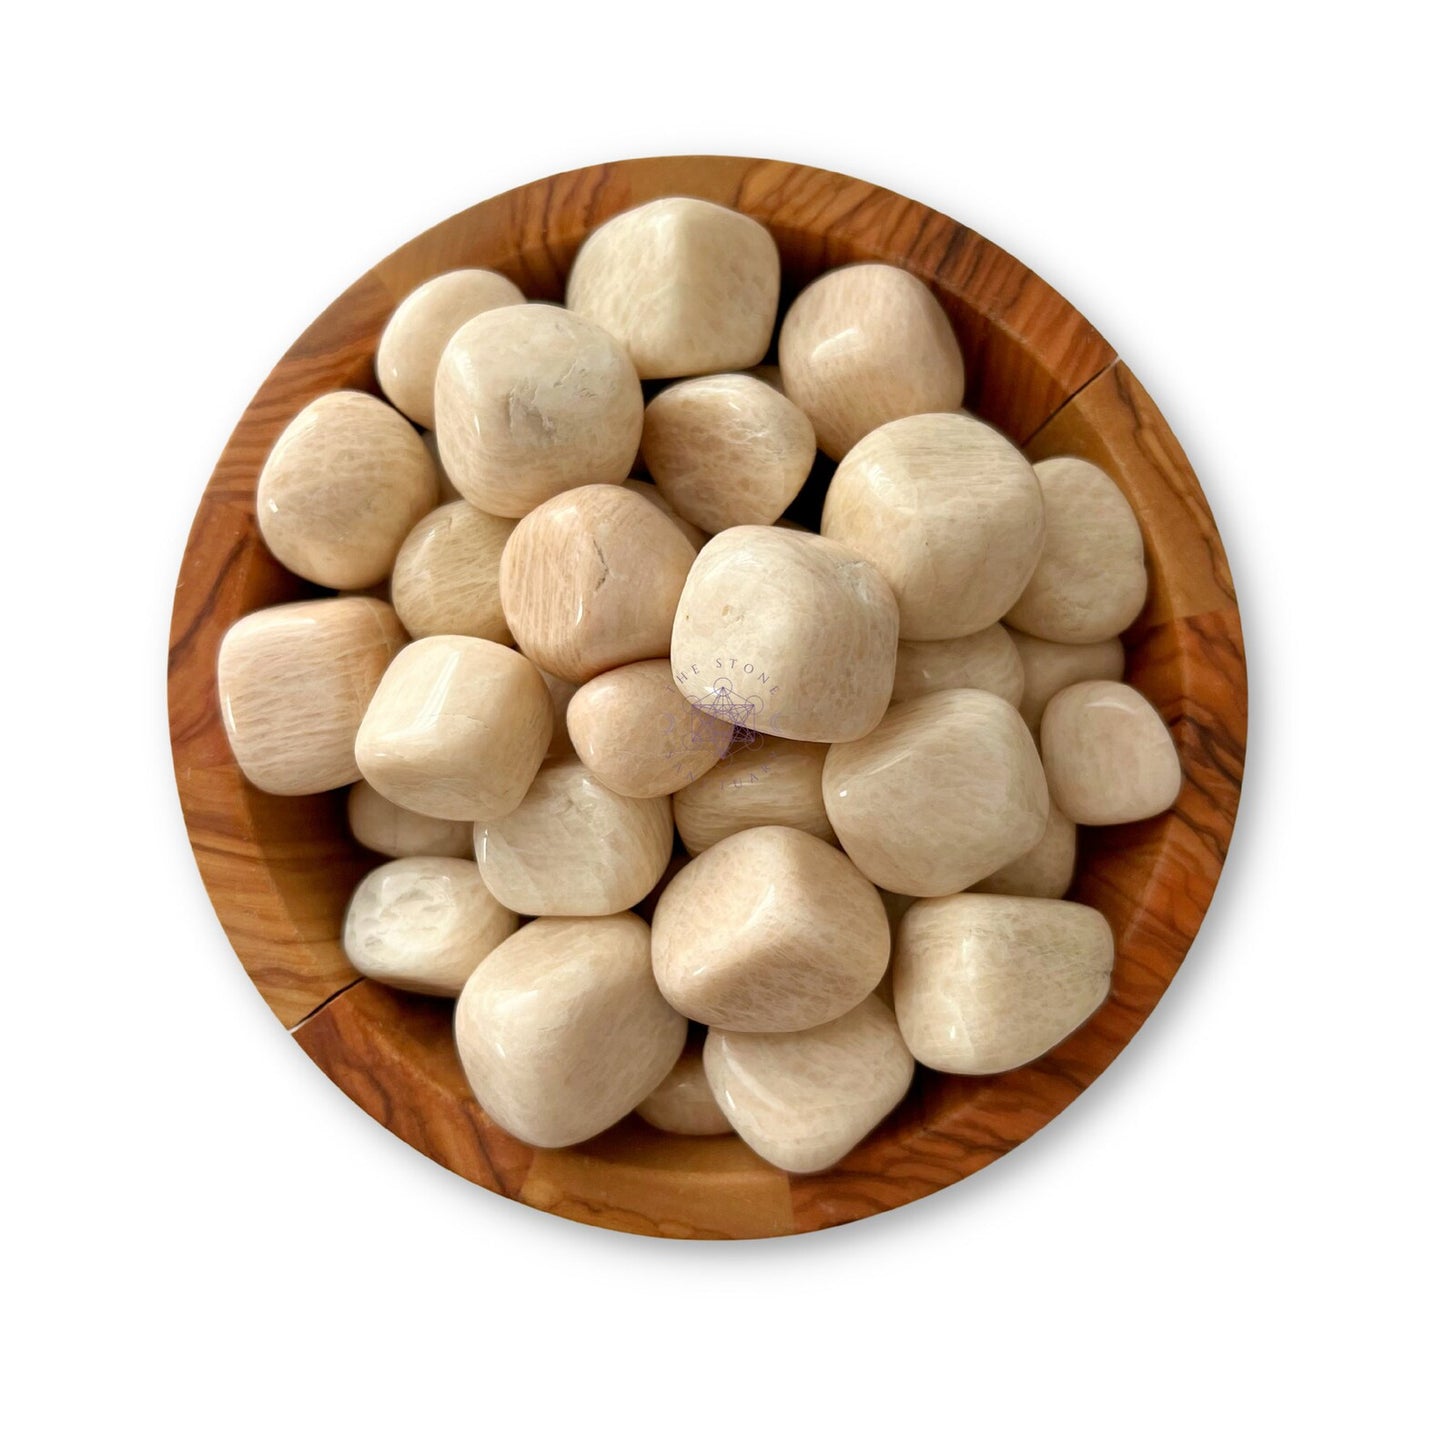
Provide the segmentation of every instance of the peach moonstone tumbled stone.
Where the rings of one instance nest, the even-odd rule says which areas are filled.
[[[463,500],[441,506],[424,517],[406,538],[397,557],[391,580],[391,602],[413,638],[447,634],[479,637],[508,646],[512,640],[501,607],[499,584],[500,556],[516,522],[482,513]]]
[[[528,790],[546,753],[552,726],[552,701],[539,671],[519,653],[491,641],[461,636],[438,636],[412,642],[393,662],[372,699],[356,739],[356,759],[366,780],[392,802],[433,817],[463,821],[495,818],[513,811]]]
[[[1105,825],[1135,821],[1157,815],[1172,806],[1181,788],[1181,769],[1177,751],[1163,719],[1143,695],[1121,682],[1085,681],[1061,690],[1046,706],[1041,727],[1041,747],[1052,796],[1060,810],[1077,824]]]
[[[383,796],[363,779],[353,785],[348,795],[348,821],[353,836],[366,848],[392,858],[416,856],[472,858],[472,827],[471,822],[437,819],[399,806]]]
[[[824,764],[823,791],[829,818],[847,855],[879,888],[920,898],[959,892],[1032,848],[1044,837],[1050,800],[1042,766],[1030,734],[1016,711],[996,695],[972,688],[935,693],[893,706],[877,729],[863,740],[833,745]]]
[[[1051,806],[1044,835],[1034,847],[973,886],[974,892],[1026,897],[1061,898],[1067,893],[1075,868],[1077,848],[1077,828],[1057,807]]]
[[[1115,637],[1091,644],[1055,643],[1008,629],[1023,668],[1024,683],[1022,695],[1017,705],[1027,725],[1036,732],[1041,722],[1044,708],[1055,694],[1072,683],[1088,680],[1120,681],[1124,675],[1126,659],[1121,639]]]
[[[517,525],[503,552],[500,569],[501,600],[505,617],[520,649],[546,672],[578,685],[625,663],[666,655],[675,611],[695,555],[686,538],[659,509],[622,487],[591,486],[574,489],[537,507]]]
[[[998,622],[1026,586],[1044,543],[1044,506],[1039,484],[1027,459],[1005,437],[974,417],[953,413],[914,416],[885,425],[863,438],[841,462],[828,488],[821,521],[822,534],[853,549],[876,566],[898,596],[900,636],[914,641],[965,637]]]
[[[599,324],[624,344],[641,378],[681,377],[749,368],[762,360],[772,336],[780,286],[780,258],[772,237],[759,222],[725,207],[687,196],[657,199],[609,219],[588,236],[574,261],[567,284],[567,307]]]
[[[901,641],[899,645],[892,700],[898,702],[952,688],[977,688],[992,692],[1017,708],[1024,691],[1024,670],[1017,650],[1005,627],[995,624],[969,636],[945,640],[917,642]]]
[[[554,306],[528,304],[487,311],[464,324],[449,341],[439,365],[436,386],[436,426],[440,455],[448,475],[462,496],[480,509],[497,516],[519,518],[549,498],[578,485],[619,483],[627,477],[637,453],[642,428],[643,398],[637,375],[617,340],[584,318]]]
[[[784,392],[811,418],[820,448],[836,461],[873,429],[896,419],[929,412],[947,412],[961,405],[964,392],[964,362],[950,322],[935,297],[921,281],[896,266],[866,262],[828,272],[807,287],[788,310],[779,338],[779,356]]]
[[[715,1097],[738,1135],[765,1160],[792,1173],[816,1172],[834,1165],[871,1131],[904,1097],[915,1068],[891,1009],[871,994],[845,1015],[813,1028],[786,1034],[750,1034],[711,1029],[704,1045],[704,1066]]]
[[[261,470],[256,493],[257,525],[269,549],[290,571],[317,584],[340,590],[361,590],[384,580],[408,532],[438,501],[437,473],[427,449],[412,426],[392,407],[372,396],[352,391],[339,391],[320,396],[301,411],[282,432]]]
[[[1047,1052],[1081,1025],[1108,997],[1113,961],[1113,937],[1104,915],[1081,904],[1055,900],[964,894],[917,901],[902,919],[892,972],[897,1019],[908,1047],[918,1062],[943,1072],[969,1075],[999,1073],[1025,1064]]]
[[[669,1133],[693,1136],[707,1136],[731,1132],[731,1125],[714,1098],[705,1074],[701,1044],[690,1043],[666,1078],[637,1108],[638,1115],[654,1127]]]
[[[647,925],[633,914],[604,917],[538,919],[520,929],[485,958],[462,989],[455,1015],[456,1042],[468,1083],[485,1112],[512,1136],[537,1147],[560,1148],[593,1137],[629,1113],[665,1080],[684,1046],[688,1025],[659,994],[650,969]]]
[[[248,781],[265,792],[289,796],[323,792],[354,782],[361,776],[354,753],[355,739],[367,706],[390,663],[406,644],[406,635],[390,605],[375,599],[354,596],[285,604],[255,612],[231,625],[220,646],[217,669],[222,718],[234,757]]]
[[[360,973],[394,987],[426,994],[456,997],[474,968],[517,927],[517,916],[493,899],[470,860],[419,856],[395,860],[372,871],[362,880],[348,906],[341,939],[348,958]]]
[[[755,731],[801,740],[830,742],[862,737],[878,725],[892,690],[897,644],[897,607],[887,583],[872,566],[851,549],[812,534],[775,527],[735,527],[713,538],[698,554],[683,588],[672,629],[671,658],[676,684],[696,706]]]
[[[523,801],[507,816],[476,826],[474,844],[477,864],[488,887],[504,905],[531,916],[603,916],[629,909],[646,897],[666,868],[672,853],[672,810],[668,798],[628,799],[608,789],[576,759],[545,763]]]
[[[772,1033],[809,1028],[843,1014],[872,992],[887,968],[890,940],[887,916],[877,892],[840,851],[809,834],[783,827],[762,827],[731,835],[696,857],[677,874],[660,897],[653,917],[652,962],[660,988],[676,1009],[701,1023],[733,1030]]]

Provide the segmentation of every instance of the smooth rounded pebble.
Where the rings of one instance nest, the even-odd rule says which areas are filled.
[[[664,498],[679,515],[711,535],[737,525],[767,525],[776,521],[798,494],[809,475],[817,452],[812,425],[798,407],[762,380],[744,374],[727,374],[682,381],[661,392],[646,407],[641,448],[646,467]]]
[[[886,425],[866,435],[841,462],[829,486],[822,513],[821,532],[875,564],[899,599],[900,636],[913,641],[961,638],[995,624],[1018,599],[1035,568],[1044,544],[1044,508],[1040,485],[1027,459],[1004,436],[974,417],[955,413],[912,416]]]
[[[1064,457],[1040,461],[1035,467],[1044,500],[1045,524],[1043,550],[1027,586],[1009,609],[1006,620],[1013,628],[1056,642],[1078,644],[1101,642],[1125,630],[1141,612],[1148,592],[1142,533],[1127,498],[1105,472],[1083,459]]]
[[[1182,778],[1178,754],[1165,722],[1142,694],[1120,682],[1086,681],[1064,688],[1047,704],[1041,726],[1041,748],[1052,797],[1060,810],[1076,823],[1094,825],[1124,823],[1152,817],[1169,809],[1179,795]]]
[[[952,688],[977,688],[994,693],[1016,708],[1023,696],[1024,670],[1016,647],[1003,625],[995,624],[969,636],[935,641],[899,641],[892,699],[894,703]]]
[[[611,917],[547,918],[528,923],[494,950],[470,976],[456,1004],[455,1037],[467,1081],[486,1114],[513,1136],[535,1147],[563,1148],[596,1135],[630,1113],[660,1085],[672,1069],[687,1039],[687,1022],[667,1005],[656,987],[650,968],[647,925],[632,914]]]
[[[1062,898],[1068,891],[1075,869],[1077,849],[1077,828],[1058,808],[1051,805],[1044,836],[1034,847],[973,886],[975,892],[1023,897]]]
[[[624,488],[647,501],[658,509],[673,522],[695,550],[700,550],[709,538],[707,533],[678,515],[668,503],[654,483],[635,478],[629,478],[622,484]]]
[[[554,306],[528,304],[487,311],[463,325],[447,344],[438,369],[436,388],[436,431],[444,468],[461,495],[482,511],[518,519],[548,499],[576,486],[622,483],[636,458],[642,428],[643,396],[636,373],[618,341],[584,318]]]
[[[439,446],[434,430],[427,430],[420,433],[423,443],[432,459],[437,475],[439,504],[463,500],[459,492],[448,476],[440,457]]]
[[[406,538],[396,559],[391,582],[391,601],[412,638],[449,634],[478,637],[509,646],[512,641],[500,602],[499,575],[501,554],[516,522],[481,512],[462,500],[441,506],[422,519]]]
[[[815,1028],[788,1034],[749,1034],[710,1029],[704,1047],[704,1068],[715,1098],[738,1135],[765,1160],[791,1173],[812,1173],[835,1165],[902,1100],[913,1077],[914,1065],[891,1009],[875,996],[869,996],[849,1013]]]
[[[701,1042],[688,1045],[668,1076],[637,1108],[636,1113],[653,1127],[670,1133],[692,1136],[709,1136],[732,1132],[731,1124],[713,1097],[703,1066]]]
[[[897,1021],[913,1057],[928,1067],[951,1074],[993,1074],[1022,1066],[1048,1052],[1089,1018],[1108,996],[1113,960],[1113,935],[1103,914],[1079,904],[1048,899],[995,897],[970,893],[915,902],[902,921],[892,972]]]
[[[833,745],[824,764],[823,791],[829,819],[847,855],[878,888],[921,898],[959,892],[1035,846],[1044,834],[1050,805],[1044,771],[1032,739],[1017,712],[996,695],[981,690],[963,689],[936,693],[894,705],[874,733],[858,741]]]
[[[383,796],[362,778],[350,788],[347,806],[349,827],[356,840],[372,851],[394,858],[421,856],[471,859],[472,854],[472,826],[469,822],[433,818],[399,806]]]
[[[499,273],[481,269],[461,269],[438,275],[422,283],[399,304],[383,330],[377,346],[376,373],[381,389],[391,404],[420,426],[431,428],[435,425],[434,396],[437,368],[446,345],[461,326],[483,311],[524,303],[525,297],[517,286]]]
[[[887,264],[865,263],[829,271],[806,288],[788,310],[779,338],[779,361],[785,393],[811,418],[821,450],[836,461],[874,429],[897,419],[925,413],[951,411],[961,405],[965,381],[963,359],[949,319],[927,286],[909,273]]]
[[[516,914],[502,907],[487,890],[473,862],[451,858],[419,856],[390,861],[365,876],[349,903],[341,940],[348,959],[361,974],[398,989],[441,996],[456,996],[476,966],[518,927]]]
[[[700,1023],[735,1030],[772,1033],[807,1029],[843,1014],[872,992],[888,965],[889,923],[878,893],[838,849],[794,828],[766,827],[741,832],[719,842],[683,867],[660,897],[653,918],[653,965],[660,989],[676,1009]]]
[[[476,826],[474,846],[478,867],[491,892],[508,907],[531,916],[603,916],[629,909],[646,897],[664,871],[672,854],[672,810],[668,798],[627,799],[605,787],[579,760],[545,762],[524,800],[504,818]]]
[[[1076,682],[1090,680],[1120,681],[1124,676],[1126,657],[1121,640],[1115,637],[1091,644],[1055,643],[1008,629],[1023,668],[1024,686],[1018,705],[1021,715],[1031,730],[1037,732],[1046,704],[1063,688]]]
[[[321,586],[342,590],[364,589],[384,581],[408,532],[438,501],[438,485],[434,463],[417,433],[397,411],[370,394],[340,390],[317,398],[302,410],[282,432],[262,468],[256,492],[257,525],[270,551],[290,571]]]

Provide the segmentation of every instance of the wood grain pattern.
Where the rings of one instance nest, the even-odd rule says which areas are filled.
[[[643,1234],[696,1238],[764,1237],[824,1228],[893,1208],[970,1175],[1040,1129],[1094,1080],[1137,1031],[1180,965],[1216,886],[1234,822],[1243,772],[1246,683],[1242,636],[1225,554],[1198,480],[1150,398],[1093,327],[1039,278],[976,233],[914,202],[848,177],[769,160],[669,156],[594,167],[549,178],[484,202],[415,239],[350,288],[291,348],[243,416],[203,496],[177,588],[170,657],[171,722],[178,788],[201,873],[236,950],[264,997],[316,1063],[368,1113],[427,1156],[484,1187],[564,1217]],[[874,258],[906,266],[937,293],[959,333],[970,377],[966,404],[1040,458],[1074,452],[1100,464],[1120,483],[1141,516],[1151,585],[1145,612],[1131,634],[1128,678],[1160,708],[1181,751],[1185,786],[1168,816],[1111,830],[1081,830],[1081,872],[1073,894],[1108,915],[1119,946],[1111,998],[1088,1024],[1038,1063],[994,1078],[960,1079],[920,1072],[902,1106],[832,1171],[791,1180],[731,1138],[673,1139],[632,1118],[582,1147],[553,1151],[524,1147],[489,1121],[469,1096],[451,1038],[449,1005],[356,981],[336,942],[345,901],[360,874],[377,861],[348,838],[343,796],[271,799],[245,786],[230,759],[215,702],[215,650],[229,621],[260,606],[314,593],[270,561],[254,528],[255,478],[275,436],[304,403],[337,386],[375,390],[370,368],[379,331],[394,304],[422,279],[464,264],[500,269],[535,299],[560,299],[568,264],[588,229],[628,206],[665,194],[690,194],[736,206],[770,226],[783,253],[785,300],[823,267]]]

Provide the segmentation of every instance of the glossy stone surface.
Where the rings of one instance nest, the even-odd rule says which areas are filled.
[[[1044,835],[1034,847],[973,886],[975,892],[1022,897],[1061,898],[1067,893],[1075,870],[1077,850],[1077,828],[1057,807],[1051,806]]]
[[[827,745],[752,734],[736,740],[727,757],[704,776],[674,794],[673,804],[677,830],[688,852],[695,855],[734,834],[749,828],[777,825],[798,829],[831,843],[837,842],[823,803],[822,777]]]
[[[1046,704],[1061,689],[1073,683],[1088,680],[1120,681],[1124,676],[1126,657],[1121,640],[1116,637],[1092,644],[1072,644],[1051,642],[1008,629],[1023,668],[1024,686],[1018,705],[1021,714],[1031,730],[1037,732]]]
[[[667,1077],[637,1108],[636,1113],[654,1127],[670,1133],[692,1136],[709,1136],[731,1132],[731,1125],[713,1097],[704,1069],[701,1043],[689,1043]]]
[[[664,1002],[651,975],[647,925],[632,914],[611,917],[543,918],[526,925],[495,949],[470,976],[456,1004],[455,1038],[468,1083],[486,1114],[515,1137],[540,1148],[561,1148],[593,1137],[629,1113],[661,1084],[674,1065],[686,1041],[687,1022]]]
[[[221,713],[232,754],[249,782],[266,792],[290,796],[323,792],[355,782],[361,775],[354,756],[355,737],[368,704],[390,663],[406,644],[406,635],[389,604],[369,598],[329,598],[281,605],[255,612],[232,625],[222,641],[216,666]]]
[[[835,1165],[903,1099],[915,1067],[891,1010],[878,998],[870,995],[844,1016],[802,1032],[766,1035],[710,1029],[704,1048],[704,1068],[715,1098],[737,1133],[765,1160],[792,1173],[812,1173]]]
[[[269,549],[291,572],[323,586],[343,590],[364,589],[384,580],[408,531],[438,502],[436,468],[417,433],[399,412],[371,395],[340,390],[317,398],[302,410],[281,433],[262,468],[256,494],[257,524]]]
[[[472,825],[468,822],[433,818],[399,806],[383,796],[363,779],[351,786],[347,801],[348,823],[353,836],[366,848],[392,858],[419,856],[471,859],[472,853]]]
[[[676,525],[695,550],[700,550],[708,539],[707,533],[678,515],[662,495],[654,483],[635,478],[629,478],[622,485],[627,489],[656,507]]]
[[[898,1023],[913,1057],[930,1068],[957,1074],[992,1074],[1019,1067],[1041,1056],[1080,1026],[1108,997],[1113,960],[1113,938],[1103,914],[1077,903],[1044,899],[993,897],[973,893],[918,901],[903,918],[892,971]]]
[[[870,560],[893,588],[899,603],[900,636],[912,640],[939,640],[967,636],[997,622],[1020,596],[1039,558],[1044,538],[1044,508],[1039,484],[1027,459],[1005,437],[971,415],[933,413],[892,422],[867,435],[843,458],[828,488],[820,532]]]
[[[517,928],[517,915],[501,906],[488,892],[471,860],[421,856],[399,859],[376,868],[363,879],[348,905],[341,939],[348,959],[360,973],[401,990],[455,997],[479,963]]]
[[[893,706],[877,729],[864,739],[831,747],[824,765],[823,792],[829,819],[848,856],[879,888],[920,898],[959,892],[1035,846],[1044,834],[1050,802],[1043,769],[1032,739],[1017,712],[994,694],[972,688],[935,693]]]
[[[804,832],[769,826],[735,834],[701,853],[677,874],[659,899],[653,918],[653,967],[660,988],[676,1009],[698,1022],[733,1030],[773,1033],[809,1028],[845,1013],[871,992],[888,966],[889,924],[878,893],[839,850]]]
[[[1077,824],[1104,825],[1129,822],[1155,816],[1171,807],[1180,792],[1181,770],[1177,750],[1162,718],[1142,694],[1120,682],[1088,681],[1071,685],[1055,695],[1044,711],[1040,732],[1042,753],[1051,793],[1059,809]]]
[[[673,681],[670,664],[662,658],[627,664],[594,677],[577,691],[568,706],[566,726],[579,758],[603,784],[626,797],[647,798],[674,793],[704,776],[725,756],[734,734],[731,724],[692,708]]]
[[[779,358],[784,389],[812,420],[820,449],[836,461],[873,429],[903,417],[958,408],[964,395],[964,363],[952,326],[935,297],[921,281],[897,267],[867,262],[827,272],[807,287],[790,307],[779,335]]]
[[[482,511],[517,519],[548,499],[576,486],[622,483],[636,456],[642,428],[643,398],[637,375],[618,341],[584,318],[553,306],[530,304],[490,310],[466,323],[449,341],[438,369],[436,389],[436,431],[444,468],[461,495]]]
[[[519,647],[546,672],[578,684],[628,662],[667,656],[677,604],[696,554],[679,530],[656,508],[623,487],[595,486],[576,488],[538,507],[518,524],[504,550],[499,574],[503,612]]]
[[[672,854],[672,811],[668,798],[630,799],[609,790],[577,760],[545,762],[524,800],[504,818],[477,826],[473,843],[478,866],[489,889],[505,905],[529,916],[603,916],[629,909],[646,897],[665,869]]]
[[[775,527],[737,527],[713,538],[697,556],[678,602],[671,640],[671,659],[677,684],[695,705],[755,731],[802,740],[830,742],[861,737],[874,728],[887,707],[892,688],[897,644],[897,608],[889,587],[877,571],[850,549],[812,534]]]
[[[499,817],[515,809],[529,788],[547,750],[552,724],[552,702],[538,669],[515,651],[483,639],[441,635],[412,642],[392,663],[371,701],[356,739],[356,760],[366,780],[393,803],[437,818],[472,821]]]
[[[761,361],[772,338],[780,284],[780,263],[777,248],[766,228],[749,217],[707,201],[683,196],[655,200],[607,220],[587,237],[574,261],[567,284],[567,307],[599,324],[623,343],[642,379],[680,377],[744,369]]]
[[[1043,550],[1031,579],[1006,616],[1011,627],[1057,642],[1079,644],[1101,642],[1124,631],[1140,613],[1148,592],[1142,535],[1127,498],[1105,472],[1083,459],[1064,457],[1040,461],[1035,468],[1044,498],[1045,530]]]
[[[663,390],[646,407],[641,448],[646,467],[666,500],[679,515],[711,535],[739,525],[768,525],[777,520],[805,484],[817,453],[812,425],[804,413],[777,390],[752,375],[725,374],[682,381]]]
[[[499,585],[500,558],[516,522],[487,515],[462,500],[438,507],[419,522],[402,545],[392,573],[391,598],[399,617],[413,638],[448,634],[483,638],[508,646],[513,641],[501,609]]]
[[[997,623],[969,636],[935,641],[899,641],[892,700],[898,702],[935,692],[957,688],[976,688],[995,693],[1016,708],[1022,698],[1024,685],[1023,665],[1007,630]]]
[[[517,286],[499,273],[481,269],[461,269],[438,275],[421,284],[400,303],[383,330],[377,346],[376,375],[382,390],[391,404],[420,426],[432,428],[435,422],[434,395],[437,368],[446,345],[461,326],[481,312],[525,302],[525,297]]]

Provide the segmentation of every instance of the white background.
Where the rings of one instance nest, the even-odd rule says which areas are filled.
[[[1440,1272],[1440,836],[1441,118],[1426,7],[1239,5],[650,6],[615,3],[581,10],[470,6],[29,7],[6,22],[4,306],[7,857],[5,881],[5,1414],[23,1439],[411,1439],[453,1428],[465,1438],[1122,1440],[1439,1438]],[[865,176],[964,220],[1039,270],[1099,326],[1152,391],[1202,476],[1235,566],[1250,662],[1251,727],[1244,811],[1219,894],[1179,980],[1122,1060],[1056,1125],[972,1182],[891,1215],[812,1238],[740,1246],[663,1243],[582,1228],[486,1195],[412,1154],[330,1087],[276,1025],[231,955],[191,863],[170,775],[162,678],[170,593],[195,501],[232,425],[272,363],[321,308],[379,257],[447,214],[535,176],[619,156],[707,151],[784,157]]]

